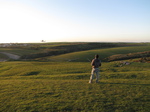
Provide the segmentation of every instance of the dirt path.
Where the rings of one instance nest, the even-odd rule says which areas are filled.
[[[5,55],[9,57],[11,59],[17,60],[20,59],[20,56],[10,53],[4,52],[0,52],[0,53]]]

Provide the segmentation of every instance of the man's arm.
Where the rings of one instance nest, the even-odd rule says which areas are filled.
[[[94,67],[94,60],[95,62],[94,58],[91,63],[91,66]]]

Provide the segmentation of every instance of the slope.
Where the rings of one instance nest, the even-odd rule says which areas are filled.
[[[68,61],[85,62],[89,61],[93,58],[95,54],[99,54],[101,59],[102,60],[104,61],[106,57],[108,57],[112,55],[121,54],[133,53],[140,52],[149,51],[150,47],[150,46],[132,46],[130,47],[123,47],[109,48],[99,49],[89,50],[76,52],[64,54],[56,56],[46,57],[46,60],[53,61]],[[37,59],[40,60],[42,59]]]

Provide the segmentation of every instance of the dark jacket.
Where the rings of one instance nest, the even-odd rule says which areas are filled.
[[[96,59],[93,59],[91,63],[93,69],[94,68],[99,68],[100,65],[101,67],[101,62],[98,58],[94,58]]]

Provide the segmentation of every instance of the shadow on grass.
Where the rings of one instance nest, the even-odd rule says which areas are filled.
[[[127,83],[111,83],[107,82],[109,83],[105,82],[99,82],[96,84],[110,84],[119,85],[117,84],[124,85],[141,85],[146,86],[150,86],[150,84],[139,84]]]

